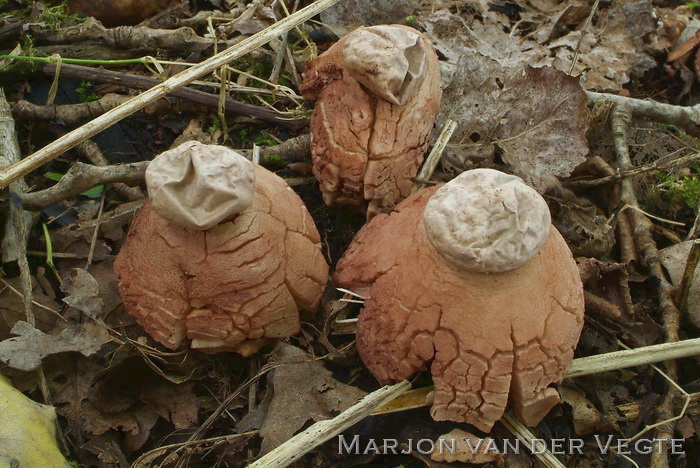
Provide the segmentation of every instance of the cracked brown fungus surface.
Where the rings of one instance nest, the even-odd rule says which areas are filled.
[[[311,143],[314,174],[319,181],[326,205],[345,205],[358,211],[366,211],[369,219],[379,212],[389,212],[395,204],[409,195],[418,168],[422,161],[440,105],[440,71],[437,56],[428,38],[414,29],[398,25],[361,28],[344,37],[325,52],[307,65],[301,90],[305,98],[317,100],[311,118]]]
[[[536,425],[560,399],[557,391],[549,385],[561,382],[570,364],[583,324],[583,289],[577,267],[563,238],[552,225],[545,201],[517,177],[486,169],[465,172],[444,186],[424,189],[399,204],[391,215],[380,214],[363,227],[338,265],[334,278],[335,284],[365,296],[357,327],[357,347],[361,358],[381,384],[406,379],[429,366],[436,387],[431,414],[434,419],[469,423],[488,432],[510,403],[521,420],[528,425]]]
[[[162,154],[148,167],[147,181],[151,198],[138,213],[114,265],[121,295],[127,310],[156,341],[174,350],[188,337],[192,347],[210,352],[233,350],[245,355],[253,354],[269,339],[289,336],[298,332],[300,325],[299,311],[315,312],[320,302],[327,279],[328,267],[320,248],[320,236],[303,202],[281,178],[259,166],[254,166],[241,155],[225,147],[190,142]],[[209,228],[186,228],[172,221],[186,219],[186,224],[199,223],[210,226],[213,212],[218,220]],[[155,207],[166,202],[180,206],[161,212],[167,219],[156,212]]]

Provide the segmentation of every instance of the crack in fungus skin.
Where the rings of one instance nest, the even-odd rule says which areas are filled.
[[[404,26],[392,25],[359,29],[341,39],[324,53],[307,65],[301,90],[305,98],[317,101],[311,116],[311,145],[314,176],[319,180],[325,203],[331,206],[342,205],[367,214],[368,219],[381,212],[390,212],[397,203],[409,195],[414,178],[423,159],[439,109],[441,94],[438,58],[428,38],[414,29]],[[391,102],[375,94],[361,83],[372,81],[372,72],[378,63],[364,64],[360,58],[353,62],[352,71],[348,69],[347,60],[354,60],[354,52],[348,57],[348,44],[360,48],[371,48],[375,38],[391,38],[393,34],[398,35],[399,46],[406,37],[412,38],[417,44],[405,50],[401,49],[409,63],[419,60],[421,76],[413,77],[409,66],[405,81],[409,83],[402,105]],[[393,51],[382,66],[377,80],[391,73],[392,60],[400,62],[403,56]],[[392,47],[384,45],[375,55],[380,56]],[[423,53],[415,56],[410,55],[418,49]]]
[[[299,310],[314,314],[319,306],[328,276],[328,266],[320,249],[320,236],[311,217],[302,201],[281,178],[259,166],[255,166],[255,191],[251,205],[231,221],[221,223],[207,230],[199,231],[183,228],[159,216],[147,201],[136,216],[126,241],[114,264],[123,301],[127,310],[156,341],[171,349],[177,349],[186,338],[191,340],[191,347],[208,352],[233,351],[246,355],[254,353],[269,339],[289,336],[298,332],[300,325]]]
[[[434,419],[468,423],[488,433],[510,403],[520,419],[529,426],[536,425],[559,400],[558,392],[549,385],[561,382],[571,362],[583,325],[583,289],[576,265],[564,240],[553,226],[542,249],[523,266],[503,273],[479,273],[460,269],[446,261],[437,253],[425,234],[423,211],[429,199],[440,187],[433,187],[419,192],[400,203],[392,214],[380,214],[362,228],[339,263],[333,279],[336,285],[356,291],[369,290],[357,325],[357,349],[364,363],[381,384],[406,379],[429,366],[435,386],[434,401],[431,412]]]

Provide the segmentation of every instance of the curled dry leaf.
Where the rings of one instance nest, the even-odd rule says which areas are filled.
[[[87,398],[91,383],[98,372],[102,370],[101,366],[82,356],[78,356],[73,359],[52,360],[51,365],[45,365],[45,373],[50,391],[57,409],[58,414],[66,418],[68,430],[75,434],[81,434],[83,430],[83,420],[85,416],[82,410],[83,401]]]
[[[18,336],[0,342],[0,360],[16,370],[29,371],[36,370],[41,364],[43,357],[65,352],[79,352],[85,356],[89,356],[100,350],[103,345],[111,339],[105,327],[97,322],[90,320],[80,324],[77,324],[65,329],[56,335],[48,335],[35,328],[27,322],[21,321],[14,326],[10,333]]]
[[[586,435],[591,433],[598,429],[601,421],[601,415],[597,408],[590,402],[582,392],[570,387],[564,386],[560,388],[560,393],[563,400],[572,407],[574,430],[580,436]]]
[[[102,435],[113,429],[121,431],[124,436],[124,446],[129,453],[139,449],[148,439],[151,430],[157,421],[159,416],[157,411],[149,404],[140,403],[127,410],[116,413],[106,413],[98,411],[87,401],[83,401],[81,407],[81,413],[83,417],[83,429],[87,434],[96,435]]]
[[[437,122],[450,118],[460,123],[452,138],[453,142],[471,142],[478,146],[494,149],[494,157],[499,154],[510,169],[541,193],[550,185],[552,177],[566,177],[584,160],[589,150],[585,136],[588,123],[587,98],[577,79],[552,68],[505,67],[492,60],[477,53],[472,52],[460,58],[457,68],[444,92],[443,106]]]
[[[79,268],[75,268],[66,275],[61,284],[61,289],[66,295],[63,299],[64,303],[83,312],[91,317],[96,318],[101,316],[104,303],[100,296],[100,286],[97,281],[88,271]]]
[[[457,428],[446,434],[440,436],[436,443],[436,447],[443,447],[443,449],[432,452],[430,456],[431,460],[438,462],[445,462],[449,463],[456,462],[476,464],[482,464],[494,462],[500,459],[503,459],[503,455],[498,453],[498,449],[493,438],[488,437],[482,438]]]
[[[198,421],[199,400],[193,392],[194,383],[189,382],[178,385],[169,383],[150,388],[144,391],[140,397],[141,401],[150,403],[157,412],[160,417],[171,422],[176,429],[184,429],[192,427]]]
[[[287,440],[309,420],[316,421],[329,419],[333,413],[342,411],[353,405],[367,394],[359,389],[339,382],[332,377],[332,373],[324,367],[322,363],[303,351],[291,345],[281,344],[274,355],[274,362],[280,366],[275,369],[268,388],[274,392],[260,431],[263,440],[261,453],[266,453]]]

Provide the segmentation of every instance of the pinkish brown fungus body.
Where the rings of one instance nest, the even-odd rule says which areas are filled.
[[[398,25],[361,28],[342,38],[327,51],[307,65],[301,90],[305,98],[317,100],[311,118],[311,139],[313,170],[328,205],[344,205],[360,211],[367,211],[368,219],[379,212],[388,212],[401,200],[407,197],[429,141],[435,119],[439,110],[441,94],[439,62],[429,39],[415,29]]]
[[[121,295],[127,310],[156,341],[174,350],[188,337],[193,348],[211,352],[233,350],[245,355],[253,354],[269,339],[289,336],[299,332],[299,311],[316,312],[327,280],[328,266],[320,250],[320,236],[303,202],[281,178],[259,166],[254,166],[242,156],[226,147],[189,142],[162,154],[148,168],[147,181],[151,198],[138,213],[114,265]]]
[[[446,185],[422,190],[399,204],[391,215],[379,214],[360,231],[338,265],[334,278],[336,285],[353,290],[366,298],[357,327],[357,347],[362,360],[381,384],[406,379],[429,364],[436,390],[431,413],[436,420],[449,420],[468,423],[488,432],[510,402],[519,418],[528,425],[536,425],[560,399],[552,383],[560,383],[571,363],[583,324],[583,289],[577,268],[565,241],[551,224],[545,200],[518,178],[491,170],[476,170],[465,172]]]

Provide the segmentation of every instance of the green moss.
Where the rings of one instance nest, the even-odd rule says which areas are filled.
[[[671,202],[680,202],[686,205],[697,213],[698,207],[700,203],[700,177],[693,175],[685,177],[681,177],[673,175],[667,175],[660,173],[656,173],[663,181],[657,185],[659,189],[671,199]]]
[[[83,22],[87,20],[87,17],[74,14],[71,15],[67,0],[62,1],[64,2],[54,6],[44,5],[43,9],[36,18],[31,20],[34,23],[44,23],[49,29],[53,31],[57,30],[66,24],[69,20],[73,22]],[[24,21],[28,21],[35,7],[33,3],[23,8],[12,9],[11,11],[0,14],[0,17],[11,15],[16,17]],[[0,0],[0,10],[5,9],[10,6],[9,0]]]
[[[206,130],[206,132],[210,135],[214,135],[215,132],[222,129],[222,124],[220,118],[217,116],[211,116],[211,124]]]
[[[90,82],[84,81],[75,89],[81,103],[85,103],[94,101],[99,100],[101,96],[94,91],[94,84]]]
[[[255,144],[259,146],[273,146],[277,144],[277,142],[265,133],[259,133],[255,138]]]
[[[38,22],[44,22],[48,28],[55,31],[55,30],[59,29],[63,22],[69,15],[69,10],[66,2],[65,1],[56,6],[52,7],[46,6],[43,12],[41,12],[38,18]]]
[[[18,74],[35,72],[40,69],[43,63],[27,60],[14,60],[11,64],[2,70],[3,73],[8,72]],[[24,40],[21,45],[21,51],[19,55],[26,57],[35,57],[43,55],[41,52],[35,49],[35,45],[34,38],[28,33],[24,38]]]

